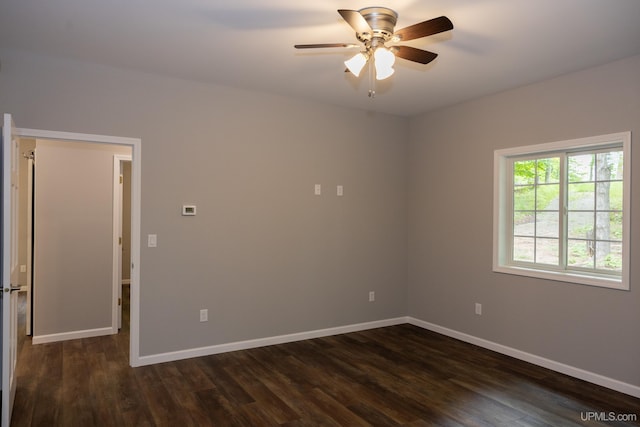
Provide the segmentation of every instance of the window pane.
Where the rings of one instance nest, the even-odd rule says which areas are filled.
[[[519,185],[534,184],[535,180],[536,162],[535,160],[524,160],[520,161],[515,161],[513,165],[514,173],[514,185]]]
[[[583,240],[576,240],[570,239],[568,242],[568,250],[567,265],[573,267],[594,268],[594,261],[595,247],[593,241]]]
[[[538,212],[536,216],[536,236],[541,237],[552,237],[559,238],[559,212]]]
[[[596,215],[596,239],[599,240],[621,241],[622,237],[622,214],[618,212],[598,212]]]
[[[514,210],[535,210],[535,186],[521,186],[514,188]]]
[[[554,157],[552,158],[538,159],[537,162],[536,174],[537,172],[536,182],[539,184],[559,183],[560,161],[559,157]]]
[[[535,239],[526,237],[514,237],[513,242],[513,258],[515,261],[534,262],[534,249]]]
[[[596,185],[596,206],[597,210],[622,210],[622,182],[598,182]]]
[[[539,263],[558,265],[559,259],[559,245],[557,239],[537,238],[536,241],[536,262]]]
[[[615,271],[622,271],[622,247],[621,243],[596,242],[596,268],[601,269]]]
[[[611,183],[607,181],[605,182],[600,182],[596,183],[596,210],[610,210],[611,203],[610,200],[610,191]]]
[[[594,214],[591,212],[568,212],[568,238],[589,239],[593,239],[594,233]]]
[[[609,212],[610,236],[610,240],[615,241],[623,241],[623,212]]]
[[[583,154],[579,155],[571,155],[568,159],[568,177],[570,182],[580,182],[593,181],[595,177],[595,156],[592,154]]]
[[[594,210],[595,206],[595,185],[592,183],[581,183],[579,184],[569,184],[568,189],[568,209],[573,210]]]
[[[616,179],[622,179],[622,161],[623,157],[621,151],[611,151],[613,152],[598,153],[596,159],[597,159],[596,168],[597,166],[596,174],[596,178],[598,181]]]
[[[537,187],[536,204],[536,210],[558,210],[559,202],[559,184],[550,184],[548,185],[540,185]]]
[[[534,236],[535,228],[535,212],[514,212],[514,235],[523,236]]]

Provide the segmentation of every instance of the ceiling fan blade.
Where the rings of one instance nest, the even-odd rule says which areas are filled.
[[[403,41],[411,40],[432,35],[453,29],[453,24],[447,17],[443,16],[429,20],[403,28],[395,32],[394,35],[399,37]]]
[[[346,48],[361,47],[357,44],[349,43],[324,43],[320,44],[297,44],[293,46],[298,49],[327,48]]]
[[[361,13],[355,10],[349,10],[341,9],[337,11],[347,23],[358,33],[370,33],[373,31]]]
[[[407,60],[423,64],[427,64],[435,59],[439,54],[408,46],[394,46],[389,49],[396,55],[396,56]]]

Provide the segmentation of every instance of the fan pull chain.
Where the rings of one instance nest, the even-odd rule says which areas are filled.
[[[368,95],[371,99],[375,98],[376,93],[375,86],[375,82],[376,80],[374,76],[374,68],[373,61],[369,61],[368,67],[369,83],[369,88]]]

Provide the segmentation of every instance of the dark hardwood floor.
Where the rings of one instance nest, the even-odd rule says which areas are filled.
[[[123,330],[119,335],[32,346],[29,338],[21,338],[17,376],[18,385],[12,421],[13,426],[360,426],[567,426],[640,425],[640,400],[409,325],[403,325],[136,368],[128,367],[128,323],[125,317]],[[636,419],[624,422],[609,421],[617,417]]]

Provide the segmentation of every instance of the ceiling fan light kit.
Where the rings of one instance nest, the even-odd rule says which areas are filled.
[[[376,74],[376,80],[383,80],[394,74],[393,66],[397,57],[422,64],[427,64],[437,57],[436,53],[431,52],[409,46],[395,45],[388,47],[384,45],[388,43],[396,43],[425,37],[453,29],[453,25],[447,17],[443,16],[429,20],[395,31],[398,14],[389,8],[381,7],[369,7],[358,10],[351,10],[341,9],[337,11],[342,17],[356,32],[356,37],[365,49],[343,63],[357,78],[371,58]],[[360,45],[349,43],[325,43],[323,44],[298,44],[293,47],[298,49],[343,47],[347,48],[356,47]],[[375,95],[375,90],[370,87],[369,94],[370,98]]]

